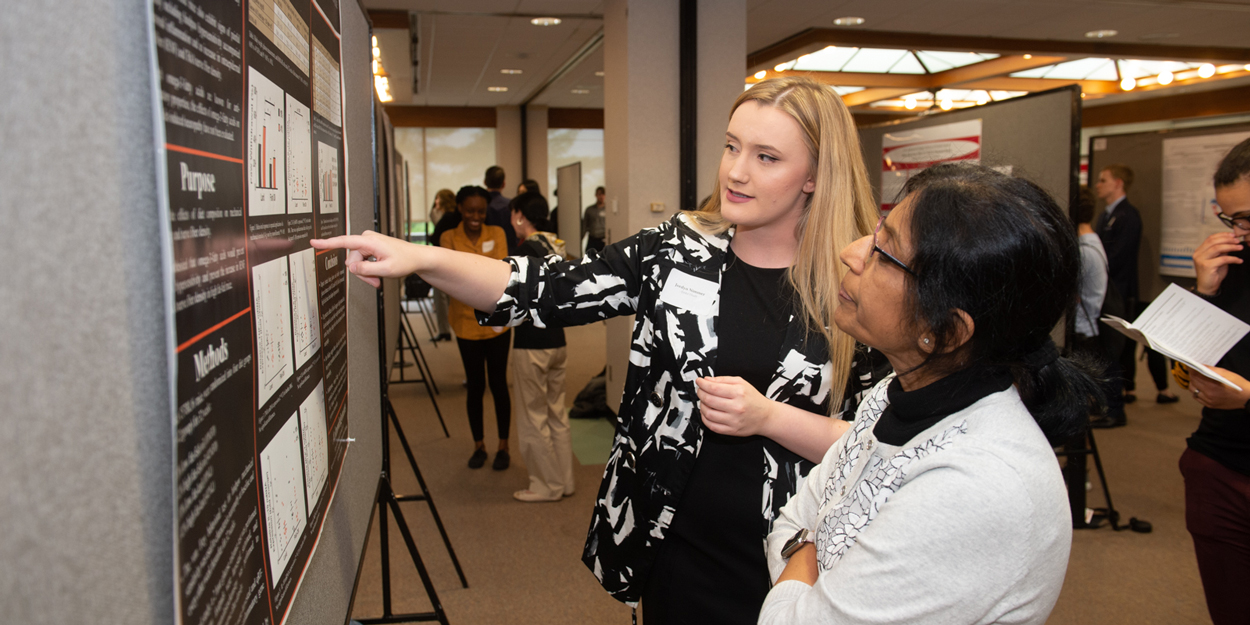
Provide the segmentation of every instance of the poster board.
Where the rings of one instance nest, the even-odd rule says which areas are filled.
[[[284,623],[320,539],[351,440],[348,412],[348,290],[344,251],[315,251],[308,241],[348,233],[343,54],[340,8],[336,0],[283,0],[273,3],[154,0],[149,7],[156,75],[157,163],[165,183],[157,199],[166,221],[174,446],[174,614],[176,623]]]
[[[946,142],[940,158],[915,158],[922,166],[926,161],[979,159],[980,163],[1029,178],[1050,193],[1061,206],[1067,206],[1076,191],[1079,163],[1080,93],[1077,87],[1066,87],[989,104],[860,128],[861,148],[878,205],[890,206],[896,198],[887,195],[892,188],[883,190],[886,148],[894,144],[908,144],[907,136],[924,134],[940,127],[958,131],[921,139],[914,144],[925,145],[924,141]],[[980,124],[980,134],[968,135],[977,119]]]
[[[1171,283],[1187,288],[1193,286],[1194,280],[1186,270],[1192,265],[1184,259],[1193,252],[1184,249],[1208,231],[1228,231],[1217,221],[1192,225],[1175,237],[1164,236],[1164,219],[1185,222],[1211,218],[1210,199],[1213,195],[1211,180],[1215,166],[1236,137],[1250,136],[1250,125],[1245,123],[1176,130],[1168,130],[1118,135],[1089,137],[1089,170],[1091,180],[1095,180],[1103,167],[1117,163],[1126,165],[1134,171],[1134,183],[1126,195],[1140,213],[1142,221],[1142,240],[1139,252],[1139,286],[1142,302],[1150,302]],[[1163,272],[1165,241],[1171,238],[1166,253],[1170,258],[1171,271]],[[1095,223],[1105,208],[1099,200]],[[1172,217],[1165,216],[1170,202],[1173,206]],[[1165,151],[1170,145],[1172,159],[1166,158]]]

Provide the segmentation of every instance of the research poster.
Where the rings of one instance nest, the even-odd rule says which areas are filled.
[[[1229,231],[1216,216],[1218,207],[1215,201],[1213,177],[1220,161],[1232,147],[1249,137],[1250,132],[1238,132],[1166,139],[1162,143],[1162,165],[1163,169],[1160,256],[1159,274],[1163,275],[1194,278],[1196,274],[1193,266],[1192,255],[1197,248],[1210,234]]]
[[[189,625],[225,624],[282,625],[318,540],[348,445],[345,253],[315,251],[309,239],[346,233],[343,118],[338,0],[151,0],[151,20],[159,133],[158,165],[163,171],[162,211],[168,220],[167,278],[172,328],[175,525],[176,621]]]
[[[882,138],[882,169],[880,210],[885,211],[892,209],[907,181],[922,170],[939,163],[960,161],[979,164],[981,156],[982,120],[976,119],[921,128],[901,128],[897,131],[884,134]]]

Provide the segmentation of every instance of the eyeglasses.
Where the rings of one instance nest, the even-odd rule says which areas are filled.
[[[1216,215],[1219,219],[1222,222],[1231,229],[1239,228],[1243,230],[1250,230],[1250,217],[1244,216],[1240,216],[1230,217],[1221,212],[1217,212]]]
[[[878,234],[883,226],[886,216],[881,216],[873,234],[872,247],[872,251],[870,255],[878,253],[888,261],[912,276],[917,277],[916,273],[912,270],[904,263],[892,255],[880,248],[877,244]]]

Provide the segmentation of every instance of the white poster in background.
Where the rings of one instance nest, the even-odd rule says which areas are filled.
[[[907,181],[913,176],[931,166],[945,162],[960,162],[979,163],[981,157],[982,119],[977,119],[922,128],[904,128],[882,135],[882,146],[881,211],[888,211],[894,207],[894,203]]]
[[[1250,131],[1168,139],[1163,140],[1162,157],[1163,172],[1160,259],[1159,274],[1192,278],[1196,276],[1192,261],[1192,255],[1199,245],[1211,234],[1228,230],[1215,215],[1217,208],[1214,196],[1213,175],[1220,161],[1232,147],[1250,136]]]

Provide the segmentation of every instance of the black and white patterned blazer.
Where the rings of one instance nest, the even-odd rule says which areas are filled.
[[[482,325],[580,325],[620,315],[636,314],[618,429],[597,498],[583,559],[609,593],[630,605],[638,601],[657,549],[673,519],[703,438],[695,382],[696,378],[715,375],[720,280],[733,230],[721,235],[704,234],[681,214],[573,263],[554,256],[544,258],[509,257],[514,271],[493,315],[478,314]],[[792,317],[766,397],[821,413],[829,400],[832,368],[823,336],[809,335],[802,320]],[[761,542],[765,538],[778,511],[796,491],[813,464],[767,440],[762,470],[766,476],[762,502]],[[852,417],[863,394],[890,371],[888,363],[876,353],[861,351],[857,355],[840,414]]]

